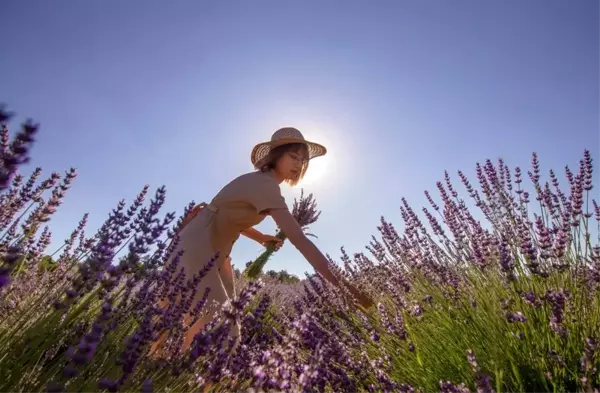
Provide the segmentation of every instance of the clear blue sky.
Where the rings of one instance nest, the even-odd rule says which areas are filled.
[[[577,164],[584,148],[590,148],[599,163],[599,6],[597,0],[458,1],[182,1],[4,1],[0,4],[2,48],[0,66],[0,100],[23,117],[32,117],[43,125],[32,163],[50,171],[76,166],[81,174],[53,221],[54,242],[63,241],[85,211],[91,214],[91,228],[97,228],[120,198],[133,199],[144,184],[168,186],[168,210],[179,210],[190,200],[208,200],[233,177],[251,170],[249,150],[281,126],[297,126],[308,135],[326,143],[331,152],[324,174],[304,189],[315,194],[324,213],[313,229],[322,250],[337,257],[342,244],[351,252],[362,251],[383,214],[400,227],[399,202],[404,195],[417,209],[425,203],[423,189],[433,190],[447,168],[454,175],[459,168],[473,176],[475,162],[502,157],[511,165],[527,167],[532,150],[539,153],[543,170]],[[268,266],[302,275],[310,266],[289,243]],[[232,255],[237,267],[256,257],[261,247],[241,238]],[[300,191],[283,187],[289,204]],[[274,224],[267,219],[258,229],[274,231]]]

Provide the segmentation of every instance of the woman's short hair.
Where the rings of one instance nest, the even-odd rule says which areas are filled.
[[[259,169],[264,172],[274,170],[279,159],[285,154],[289,152],[292,152],[300,154],[304,157],[302,166],[298,176],[294,179],[286,179],[285,182],[292,186],[297,185],[303,178],[308,168],[309,160],[309,154],[308,147],[303,143],[292,143],[281,145],[271,149],[269,153],[263,160],[263,163]]]

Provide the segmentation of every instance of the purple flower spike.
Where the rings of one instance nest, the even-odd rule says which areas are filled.
[[[98,387],[101,389],[105,389],[112,393],[116,392],[118,388],[118,387],[117,383],[109,379],[105,378],[98,382]]]
[[[440,380],[439,383],[440,390],[438,391],[441,393],[470,393],[470,390],[466,387],[464,383],[459,384],[461,385],[456,385],[449,381],[444,381]]]
[[[7,189],[11,179],[16,172],[18,167],[29,162],[29,152],[35,140],[34,137],[38,131],[39,125],[33,123],[30,120],[22,125],[21,129],[16,135],[8,147],[1,152],[0,169],[0,191]],[[5,129],[5,122],[13,116],[4,111],[4,107],[0,107],[0,117],[3,130]]]
[[[518,311],[514,313],[507,312],[506,317],[509,323],[517,323],[517,322],[521,323],[525,323],[527,322],[527,318],[519,311]]]
[[[151,379],[148,379],[144,381],[141,388],[141,392],[144,393],[151,393],[153,392],[152,381]]]
[[[6,251],[0,254],[0,259],[4,264],[0,266],[0,289],[9,285],[11,281],[11,274],[17,263],[23,256],[21,249],[17,247],[9,247]]]
[[[567,333],[566,328],[563,324],[564,314],[566,306],[567,301],[570,296],[569,291],[563,290],[554,291],[548,290],[545,297],[547,302],[551,305],[552,312],[549,324],[552,330],[553,330],[562,337],[566,337]]]

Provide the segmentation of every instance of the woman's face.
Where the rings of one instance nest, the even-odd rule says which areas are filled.
[[[278,161],[276,167],[276,171],[282,178],[289,179],[296,179],[300,176],[304,162],[307,160],[305,149],[298,149],[298,151],[288,151],[283,154]]]

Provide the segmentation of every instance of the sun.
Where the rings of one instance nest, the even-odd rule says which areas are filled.
[[[326,173],[329,161],[329,157],[326,153],[326,155],[315,158],[310,161],[308,169],[303,179],[298,183],[296,187],[301,187],[314,184],[320,180],[323,176]]]
[[[298,127],[302,132],[306,140],[312,142],[321,144],[326,147],[327,151],[325,155],[311,159],[307,170],[303,179],[293,188],[302,188],[306,186],[317,186],[320,188],[327,182],[328,186],[333,179],[322,178],[328,174],[339,166],[335,146],[330,142],[331,138],[332,127],[310,122],[299,122]]]

